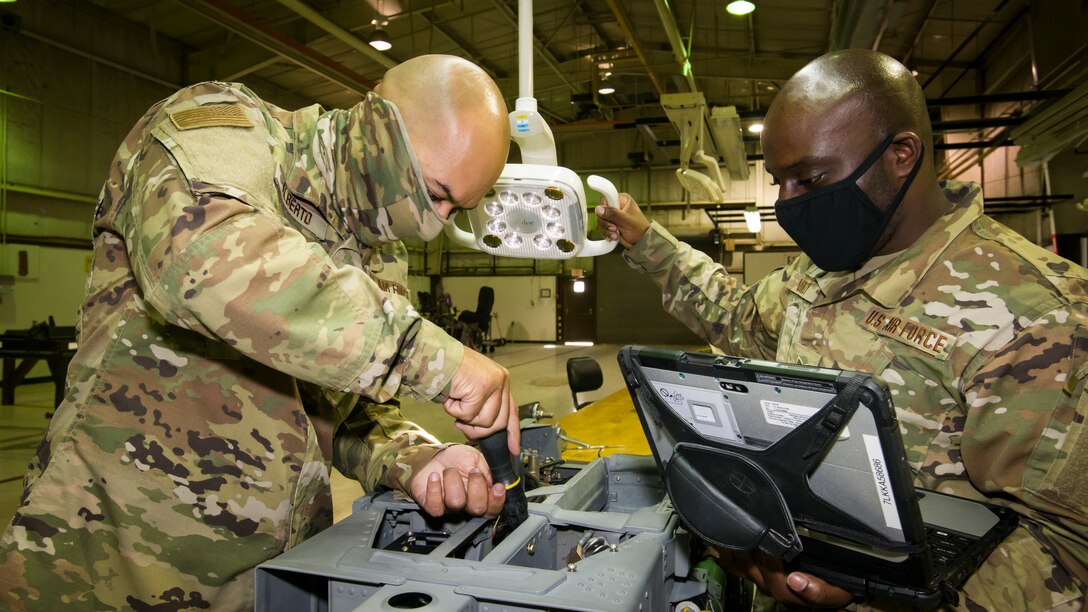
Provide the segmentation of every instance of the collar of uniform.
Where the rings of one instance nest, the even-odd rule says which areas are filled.
[[[894,308],[910,293],[931,267],[937,263],[954,238],[982,215],[983,203],[981,188],[975,182],[941,181],[940,185],[943,193],[948,202],[949,211],[924,232],[916,242],[890,261],[867,272],[824,272],[809,260],[801,270],[815,281],[824,295],[833,299],[845,296],[854,291],[863,290],[876,302],[887,308]]]
[[[418,218],[433,223],[443,223],[427,193],[417,161],[408,141],[399,114],[393,105],[372,92],[365,99],[349,110],[321,111],[317,106],[304,109],[295,116],[295,156],[286,187],[315,205],[341,236],[353,236],[362,243],[370,246],[391,241],[391,236],[374,222],[377,211],[405,202],[416,209]]]
[[[293,112],[280,121],[291,135],[288,147],[288,166],[283,188],[287,214],[315,234],[327,250],[333,249],[351,235],[345,220],[340,215],[331,214],[330,207],[331,197],[330,188],[319,168],[318,153],[313,145],[318,141],[315,137],[319,121],[326,111],[317,104]],[[325,230],[320,232],[316,225],[326,224]],[[296,214],[292,206],[298,206],[302,212]]]

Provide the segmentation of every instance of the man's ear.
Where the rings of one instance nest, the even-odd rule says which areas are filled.
[[[923,145],[920,136],[913,132],[901,132],[894,136],[890,149],[895,156],[894,171],[901,178],[909,175],[923,154]]]

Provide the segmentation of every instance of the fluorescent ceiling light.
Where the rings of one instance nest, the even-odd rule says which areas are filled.
[[[749,132],[757,134],[762,132],[764,127],[762,123],[754,123],[747,128]]]
[[[563,343],[565,346],[586,347],[591,347],[595,344],[591,341],[568,341]]]
[[[746,15],[754,11],[756,7],[754,3],[748,0],[735,0],[726,5],[726,11],[733,15],[741,16]]]
[[[603,86],[599,88],[598,93],[604,95],[611,94],[615,92],[615,88],[608,86]]]

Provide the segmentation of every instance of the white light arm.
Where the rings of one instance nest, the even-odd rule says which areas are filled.
[[[554,166],[558,165],[556,149],[554,138],[549,126],[537,110],[537,100],[532,97],[519,97],[516,102],[515,110],[509,114],[510,129],[511,137],[518,146],[521,153],[522,163]]]

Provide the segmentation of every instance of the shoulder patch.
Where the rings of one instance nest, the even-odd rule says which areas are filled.
[[[214,104],[177,111],[169,114],[172,123],[180,130],[186,130],[210,127],[237,127],[252,128],[253,124],[238,104]]]
[[[862,326],[878,334],[901,342],[943,360],[948,357],[958,337],[876,308],[872,308],[859,321]]]

